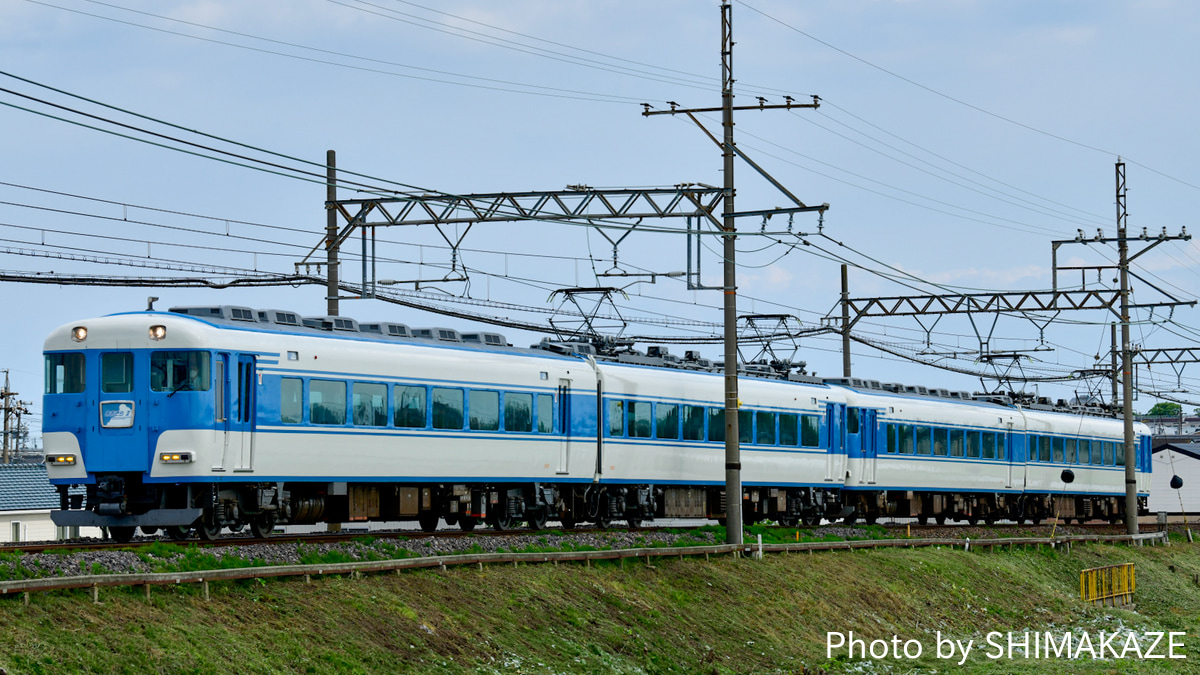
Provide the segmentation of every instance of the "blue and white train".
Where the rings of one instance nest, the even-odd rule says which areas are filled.
[[[501,530],[518,524],[639,522],[658,517],[725,518],[723,377],[695,354],[681,360],[661,350],[596,354],[591,345],[548,341],[529,349],[509,347],[501,335],[358,322],[344,317],[302,317],[283,311],[221,306],[124,313],[66,324],[45,340],[44,444],[49,477],[63,498],[52,519],[60,526],[102,526],[117,540],[161,530],[173,538],[211,537],[247,526],[262,536],[280,524],[415,520],[427,531],[445,522],[469,531],[482,522]],[[789,523],[888,516],[962,520],[1124,517],[1123,425],[1112,418],[980,399],[957,393],[852,380],[823,381],[751,366],[739,386],[744,519]],[[1142,510],[1150,487],[1150,430],[1137,426],[1136,477]],[[68,494],[70,485],[85,485],[86,496]],[[1061,476],[1068,467],[1077,479],[1067,486]]]

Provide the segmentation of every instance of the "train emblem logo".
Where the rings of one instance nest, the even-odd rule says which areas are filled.
[[[116,402],[106,402],[101,404],[101,420],[103,428],[128,428],[133,425],[134,413],[133,401],[118,401]]]

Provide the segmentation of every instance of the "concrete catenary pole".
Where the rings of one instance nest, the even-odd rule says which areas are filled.
[[[738,376],[736,270],[736,233],[734,174],[734,142],[733,101],[731,5],[726,2],[721,5],[722,19],[721,53],[722,57],[722,77],[723,163],[725,196],[723,201],[724,261],[724,345],[726,492],[726,516],[727,544],[743,544],[742,496],[738,409],[739,405]]]
[[[1137,456],[1133,426],[1133,413],[1132,356],[1130,332],[1127,225],[1125,164],[1118,159],[1116,166],[1117,214],[1119,265],[1121,340],[1125,478],[1126,487],[1125,504],[1126,527],[1129,534],[1138,534],[1138,501],[1136,477],[1136,462]]]

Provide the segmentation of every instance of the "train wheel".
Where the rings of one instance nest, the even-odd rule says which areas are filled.
[[[275,518],[271,515],[265,514],[253,518],[250,523],[251,531],[254,537],[263,539],[268,538],[272,535],[275,525]]]
[[[197,534],[202,541],[213,541],[219,538],[222,527],[215,524],[211,525],[202,518],[197,524],[195,528]]]
[[[935,518],[935,522],[940,526],[945,524],[946,520],[946,515],[936,515]]]
[[[142,536],[155,536],[160,528],[157,527],[145,526],[141,526],[140,529]]]
[[[535,530],[543,530],[546,526],[547,520],[547,516],[545,507],[537,508],[526,511],[526,521],[530,529]]]
[[[974,526],[978,524],[979,520],[977,516],[972,515],[967,517],[966,521],[970,526]]]
[[[137,528],[133,526],[114,526],[109,528],[109,534],[117,543],[129,543],[132,539]]]
[[[437,530],[440,518],[436,512],[432,511],[426,511],[418,515],[418,522],[422,531],[427,533],[436,531]]]
[[[461,516],[458,520],[458,525],[463,532],[470,532],[474,530],[478,522],[477,518],[470,516]]]
[[[640,517],[631,517],[627,519],[628,525],[630,529],[636,529],[641,527],[643,522]]]
[[[163,528],[168,537],[173,541],[184,541],[191,535],[191,528],[188,526],[184,526],[170,526]]]
[[[851,515],[845,516],[842,520],[842,524],[847,525],[854,525],[856,522],[858,517],[856,513],[852,513]]]
[[[928,516],[924,515],[917,516],[917,522],[919,525],[924,526],[928,524]]]
[[[874,513],[870,513],[865,516],[864,519],[865,524],[869,525],[873,525],[877,522],[878,518],[878,514]]]
[[[821,518],[820,514],[813,514],[802,517],[802,520],[805,526],[817,526],[820,524]]]
[[[490,519],[491,526],[497,531],[504,531],[512,529],[514,524],[513,517],[505,510],[497,512],[497,514]]]
[[[799,521],[798,517],[792,516],[781,516],[778,520],[780,526],[790,528],[796,527]]]

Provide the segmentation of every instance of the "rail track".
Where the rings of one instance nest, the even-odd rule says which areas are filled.
[[[140,536],[127,543],[91,538],[69,540],[0,544],[0,552],[31,553],[47,553],[119,549],[134,550],[164,543],[210,548],[267,544],[332,543],[348,542],[368,537],[382,539],[490,537],[508,537],[539,534],[568,535],[594,534],[617,531],[622,532],[681,531],[696,530],[702,525],[690,524],[663,524],[632,528],[599,528],[595,527],[497,530],[485,529],[468,532],[450,528],[429,532],[413,529],[348,530],[332,532],[281,533],[265,538],[254,537],[248,533],[232,533],[211,541],[192,539],[177,541],[164,536]],[[1043,523],[1038,525],[1003,522],[990,525],[959,523],[921,525],[914,521],[876,523],[890,533],[909,538],[957,539],[986,537],[1049,536],[1054,532],[1062,534],[1092,534],[1105,535],[1125,533],[1125,524],[1093,523]],[[861,524],[841,524],[833,522],[814,526],[778,527],[779,530],[802,533],[828,529],[851,530],[863,528]],[[1142,524],[1141,532],[1160,532],[1163,526]]]

